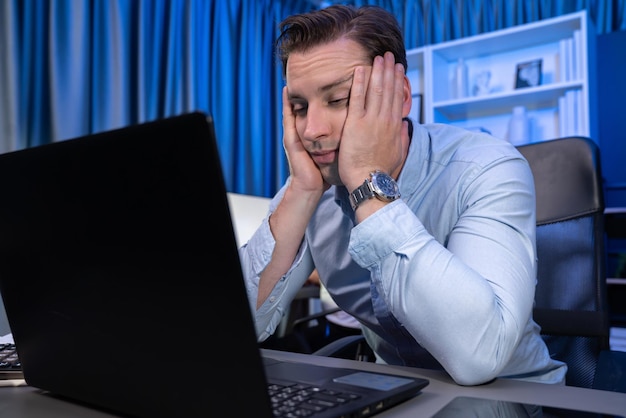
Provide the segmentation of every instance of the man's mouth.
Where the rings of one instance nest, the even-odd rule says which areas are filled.
[[[314,161],[319,165],[325,165],[333,163],[335,160],[336,155],[336,151],[334,150],[330,150],[328,151],[316,151],[310,154]]]

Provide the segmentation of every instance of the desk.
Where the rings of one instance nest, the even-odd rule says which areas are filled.
[[[563,407],[607,414],[623,414],[626,410],[626,394],[573,387],[559,386],[502,379],[482,386],[464,387],[455,384],[445,373],[437,371],[396,366],[389,366],[370,363],[269,350],[264,350],[270,357],[285,360],[306,358],[312,364],[352,367],[363,370],[390,372],[404,375],[424,377],[430,380],[430,384],[416,397],[376,416],[382,418],[411,418],[432,416],[456,396],[469,396],[534,404],[541,404],[557,407]],[[116,416],[80,405],[54,398],[28,386],[0,388],[0,416],[15,418],[110,418]]]

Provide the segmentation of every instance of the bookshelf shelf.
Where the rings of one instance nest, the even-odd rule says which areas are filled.
[[[594,65],[595,32],[591,29],[586,10],[575,13],[479,35],[419,48],[407,51],[408,73],[414,92],[423,94],[423,122],[429,123],[436,122],[447,123],[464,127],[481,127],[495,135],[506,139],[508,122],[514,107],[523,106],[527,109],[532,125],[528,142],[532,142],[571,135],[584,135],[597,141],[595,107],[595,76]],[[534,60],[541,60],[541,83],[533,87],[515,88],[517,65]],[[467,67],[468,88],[465,97],[455,97],[454,79],[456,68],[461,58]],[[475,81],[481,72],[490,74],[487,94],[473,95]]]

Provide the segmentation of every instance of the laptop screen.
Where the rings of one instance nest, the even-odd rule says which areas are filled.
[[[0,155],[0,274],[0,289],[27,384],[64,396],[134,416],[196,416],[214,409],[219,403],[230,399],[233,416],[271,416],[263,369],[244,286],[212,120],[202,113],[193,113]],[[232,402],[234,392],[246,393],[246,402]]]

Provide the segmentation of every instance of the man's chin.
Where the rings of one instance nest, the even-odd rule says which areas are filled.
[[[325,182],[332,186],[343,186],[343,184],[340,179],[338,175],[329,175],[325,173],[322,173],[323,178]]]

